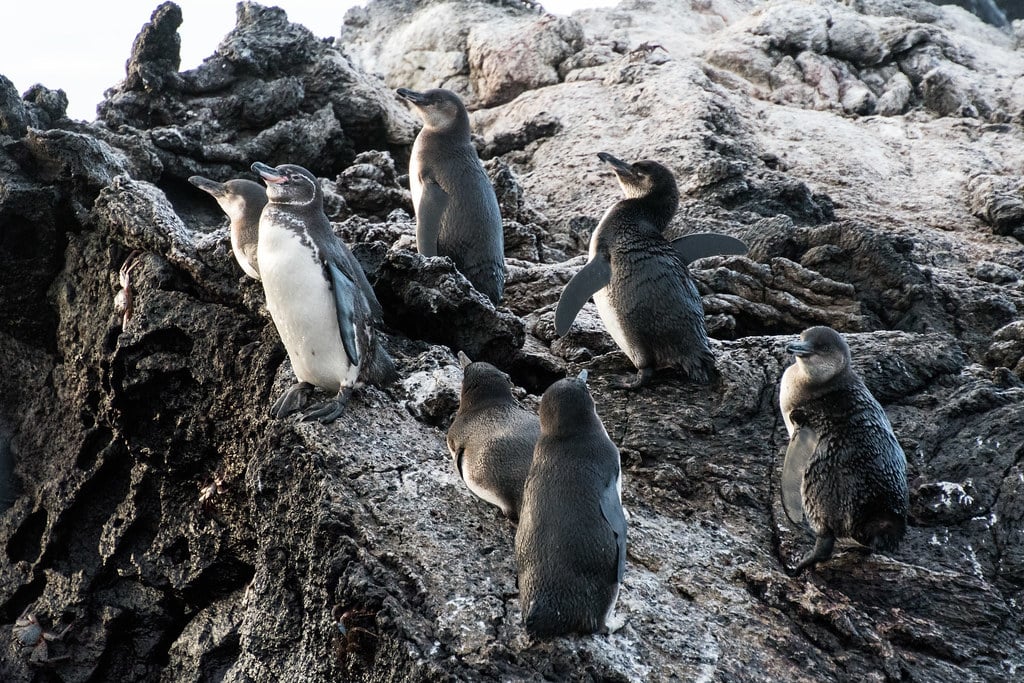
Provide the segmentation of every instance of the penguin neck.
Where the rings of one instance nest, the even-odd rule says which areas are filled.
[[[461,405],[472,405],[474,410],[496,406],[510,404],[514,402],[511,392],[491,387],[477,387],[463,393],[461,400]]]
[[[825,381],[815,381],[804,372],[798,372],[794,379],[797,385],[800,398],[799,404],[804,404],[810,401],[819,399],[835,392],[863,386],[863,382],[857,374],[853,372],[852,368],[848,366]]]
[[[430,137],[435,137],[446,144],[459,143],[469,143],[471,138],[471,130],[468,115],[463,112],[457,117],[442,128],[424,128],[424,132]]]
[[[633,215],[643,217],[657,229],[659,233],[663,233],[668,227],[678,208],[678,195],[663,196],[647,195],[643,197],[627,198],[620,201],[619,206],[623,210]]]

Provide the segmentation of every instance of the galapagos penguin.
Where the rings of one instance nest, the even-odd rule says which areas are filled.
[[[603,152],[598,158],[611,166],[626,197],[610,207],[591,236],[588,263],[574,276],[561,295],[556,310],[556,333],[566,335],[583,304],[593,295],[600,316],[618,347],[624,351],[638,370],[635,380],[621,384],[624,388],[635,389],[647,384],[657,368],[674,367],[683,371],[690,379],[707,384],[716,374],[714,357],[709,347],[701,299],[686,264],[709,254],[745,254],[746,246],[734,237],[712,233],[687,235],[670,243],[662,236],[678,206],[679,194],[672,172],[660,163],[647,160],[629,164]]]
[[[339,417],[353,389],[368,381],[378,386],[393,380],[395,373],[393,362],[381,344],[374,326],[376,300],[358,263],[341,240],[333,232],[322,207],[323,196],[319,181],[307,169],[289,163],[275,168],[257,161],[251,167],[267,184],[268,203],[260,217],[257,256],[268,309],[280,335],[299,381],[283,393],[272,407],[271,414],[280,418],[301,410],[309,392],[314,386],[337,395],[309,408],[302,419],[329,422]]]
[[[515,553],[524,626],[531,637],[546,638],[575,633],[612,632],[622,625],[612,616],[625,569],[627,527],[621,500],[621,475],[619,453],[603,426],[586,385],[586,369],[576,378],[558,380],[543,393],[540,408],[540,435],[525,485],[519,523],[515,539]]]
[[[512,521],[518,520],[522,499],[523,489],[540,431],[538,416],[520,406],[513,396],[508,376],[489,362],[473,362],[461,350],[458,355],[464,372],[459,409],[447,433],[447,443],[457,472],[475,496],[498,507]]]
[[[495,191],[470,140],[470,125],[467,111],[460,98],[450,90],[436,89],[419,92],[399,87],[397,94],[412,104],[424,124],[413,145],[409,172],[410,184],[417,224],[416,233],[418,251],[425,256],[448,256],[475,288],[497,304],[503,296],[505,272],[503,226]]]
[[[263,186],[253,181],[244,179],[234,179],[221,183],[195,174],[188,179],[191,184],[213,196],[230,221],[230,239],[233,253],[238,264],[249,277],[260,280],[257,258],[257,242],[260,216],[267,201],[266,193]]]
[[[796,573],[830,558],[836,538],[851,538],[868,547],[889,551],[896,549],[905,533],[909,501],[905,455],[882,408],[852,368],[850,350],[844,338],[831,328],[818,326],[804,330],[799,341],[788,344],[785,350],[795,356],[795,362],[784,371],[780,388],[780,407],[789,435],[781,482],[782,499],[787,516],[797,525],[806,519],[817,540],[814,547],[796,566]]]

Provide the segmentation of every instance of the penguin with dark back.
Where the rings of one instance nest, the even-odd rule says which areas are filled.
[[[266,190],[258,183],[245,179],[234,179],[221,183],[195,174],[188,179],[191,184],[211,195],[230,220],[230,240],[234,256],[239,265],[246,274],[256,280],[260,279],[257,257],[258,231],[261,213],[267,202]]]
[[[804,330],[799,341],[788,344],[786,350],[795,356],[795,362],[784,371],[780,388],[780,407],[789,435],[781,482],[782,499],[787,516],[797,525],[806,519],[817,540],[814,547],[796,566],[796,573],[830,558],[836,538],[852,538],[864,546],[887,551],[896,550],[905,533],[909,501],[905,455],[894,434],[885,412],[852,368],[850,350],[844,338],[831,328],[818,326]]]
[[[512,393],[512,385],[507,375],[496,367],[486,362],[473,362],[460,350],[459,357],[464,374],[459,408],[447,434],[447,443],[457,472],[475,496],[497,507],[513,521],[519,518],[524,486],[540,431],[539,418],[518,403]]]
[[[515,538],[515,550],[521,606],[525,628],[532,637],[546,638],[575,633],[614,632],[622,623],[612,617],[625,569],[627,527],[621,500],[621,474],[619,452],[605,430],[586,385],[586,369],[576,378],[558,380],[543,393],[540,408],[540,434],[524,489],[520,519]]]
[[[676,367],[691,379],[706,384],[716,376],[715,361],[709,345],[701,299],[686,264],[708,255],[746,253],[746,246],[735,238],[714,233],[691,234],[670,242],[662,237],[678,207],[679,194],[673,173],[660,163],[647,160],[629,164],[602,152],[597,157],[611,166],[626,197],[610,207],[591,236],[588,263],[574,276],[561,295],[556,310],[556,333],[565,336],[585,302],[593,295],[600,316],[618,347],[624,351],[638,370],[635,380],[620,385],[633,390],[647,384],[657,368]]]
[[[424,124],[413,145],[409,171],[410,185],[416,217],[417,249],[423,256],[448,256],[475,288],[497,304],[503,296],[505,272],[503,226],[495,191],[471,143],[468,113],[460,98],[450,90],[436,89],[420,92],[399,88],[397,94],[412,104]]]
[[[256,161],[251,167],[267,184],[268,203],[260,217],[257,255],[268,309],[286,349],[298,382],[284,392],[270,413],[279,419],[302,409],[313,386],[337,395],[313,406],[304,413],[303,419],[330,422],[340,415],[353,390],[367,381],[378,386],[394,381],[396,374],[393,362],[382,345],[373,323],[380,318],[380,306],[358,261],[333,231],[323,209],[323,193],[316,176],[300,166],[285,164],[275,168]]]

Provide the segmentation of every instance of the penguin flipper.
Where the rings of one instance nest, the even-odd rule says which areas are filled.
[[[744,255],[749,250],[743,241],[727,235],[709,232],[690,234],[674,239],[670,243],[682,262],[687,265],[700,258],[717,255]]]
[[[357,303],[357,298],[362,294],[354,282],[335,265],[329,262],[327,266],[330,275],[334,297],[338,324],[344,348],[351,365],[359,365],[359,356],[356,338],[356,324],[355,315]]]
[[[626,518],[622,505],[616,479],[612,479],[602,492],[600,506],[602,515],[611,528],[616,538],[617,548],[617,582],[621,584],[624,575],[626,556],[626,537],[627,533]]]
[[[567,284],[560,297],[556,308],[555,321],[556,334],[563,337],[568,331],[579,312],[593,294],[609,284],[611,280],[611,268],[609,259],[605,254],[597,253]]]
[[[799,426],[791,437],[785,456],[781,481],[782,500],[788,518],[795,524],[801,524],[804,520],[804,514],[801,489],[806,468],[819,443],[819,436],[814,430],[806,426]]]
[[[431,257],[438,255],[438,240],[443,216],[449,201],[449,196],[440,185],[430,178],[423,178],[423,185],[422,194],[416,209],[417,226],[416,231],[417,249],[420,254]]]

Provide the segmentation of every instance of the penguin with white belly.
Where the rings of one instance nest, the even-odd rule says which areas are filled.
[[[260,217],[257,257],[268,309],[286,349],[298,382],[284,392],[273,405],[271,415],[280,418],[301,410],[314,386],[336,395],[307,409],[302,419],[329,422],[339,417],[353,390],[367,381],[380,387],[396,378],[393,362],[381,344],[374,323],[380,307],[358,262],[334,232],[323,210],[323,193],[317,178],[306,169],[289,163],[275,168],[256,161],[251,168],[266,182],[268,202]]]
[[[730,236],[713,233],[690,234],[669,242],[663,236],[679,204],[679,192],[671,170],[653,160],[629,164],[603,152],[597,157],[612,167],[626,196],[608,210],[591,236],[588,264],[575,275],[561,295],[555,312],[556,333],[565,336],[585,302],[593,295],[601,319],[618,346],[624,351],[638,370],[635,380],[621,384],[624,388],[635,389],[645,385],[659,368],[673,367],[682,371],[692,380],[707,383],[716,375],[715,363],[708,341],[701,299],[686,264],[709,255],[747,253],[746,245]]]

